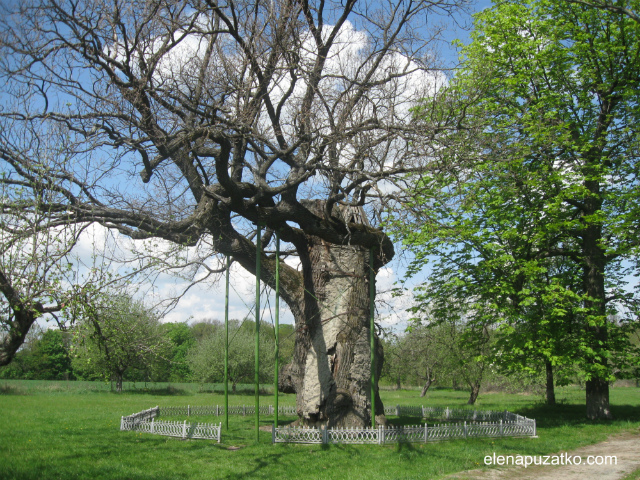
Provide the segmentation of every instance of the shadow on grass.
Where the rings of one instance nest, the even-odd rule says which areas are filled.
[[[0,395],[26,395],[29,393],[24,390],[17,387],[5,384],[4,385],[0,385]]]
[[[539,404],[529,407],[519,409],[517,413],[536,420],[538,428],[554,428],[568,426],[572,427],[588,425],[608,425],[619,421],[626,422],[640,422],[640,410],[637,406],[627,405],[615,405],[611,406],[611,411],[613,416],[613,420],[591,420],[586,417],[586,408],[584,404],[559,404],[551,406],[544,404]]]
[[[117,394],[151,395],[164,396],[182,396],[193,395],[193,392],[170,386],[165,387],[156,387],[134,388],[123,388],[122,392],[118,392],[115,390],[111,390],[110,393]]]

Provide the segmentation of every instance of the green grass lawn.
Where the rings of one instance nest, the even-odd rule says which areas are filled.
[[[375,445],[271,445],[271,432],[261,432],[259,444],[255,442],[254,417],[230,416],[229,432],[223,429],[221,444],[206,440],[183,440],[119,430],[120,417],[154,406],[223,404],[224,400],[217,387],[212,393],[202,393],[200,386],[188,385],[135,385],[125,385],[129,390],[121,394],[111,393],[105,384],[10,381],[0,381],[0,478],[26,480],[49,479],[223,479],[268,478],[337,479],[428,479],[463,470],[481,467],[484,456],[493,454],[548,454],[603,440],[610,434],[626,431],[637,431],[640,427],[640,388],[612,388],[611,394],[612,409],[616,419],[610,422],[591,422],[584,418],[584,392],[576,388],[560,389],[558,393],[560,404],[554,408],[543,406],[539,397],[526,395],[482,394],[476,409],[509,410],[537,419],[539,438],[508,438],[461,440],[425,444]],[[421,399],[416,390],[382,391],[383,401],[388,404],[464,407],[467,393],[436,389]],[[246,394],[231,396],[229,404],[253,404],[251,389],[246,389]],[[296,400],[290,395],[280,396],[280,404],[293,404]],[[262,395],[261,404],[273,404],[273,395]],[[221,422],[224,417],[191,418],[195,420]],[[261,425],[270,426],[274,417],[261,417]],[[402,423],[418,423],[420,419],[403,419]]]

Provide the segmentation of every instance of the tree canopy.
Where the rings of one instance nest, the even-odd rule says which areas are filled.
[[[609,417],[608,383],[626,362],[629,345],[625,326],[636,319],[636,299],[627,286],[627,275],[637,268],[639,228],[638,137],[635,127],[639,119],[640,46],[638,24],[626,14],[562,1],[503,2],[477,15],[471,45],[462,48],[463,66],[451,83],[434,98],[426,101],[417,113],[428,129],[438,128],[438,153],[432,156],[433,170],[418,179],[413,202],[409,206],[418,223],[402,229],[417,253],[416,270],[432,260],[431,281],[423,287],[419,298],[444,317],[451,298],[471,305],[476,321],[492,321],[503,335],[503,347],[513,363],[532,357],[557,365],[577,363],[587,380],[587,416],[595,418]]]

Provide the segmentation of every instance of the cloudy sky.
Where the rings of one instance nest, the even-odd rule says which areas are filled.
[[[133,278],[130,289],[135,296],[150,305],[158,305],[164,309],[172,298],[177,301],[166,312],[163,322],[194,322],[210,319],[224,320],[225,288],[224,276],[219,274],[206,276],[206,269],[201,268],[194,274],[188,269],[173,269],[169,272],[159,274],[155,271]],[[95,266],[115,275],[122,275],[139,265],[140,252],[146,252],[151,256],[161,257],[162,252],[169,251],[169,246],[158,242],[133,241],[127,237],[94,224],[83,233],[75,250],[78,276],[86,275]],[[376,279],[377,293],[377,321],[385,328],[396,330],[405,328],[408,317],[406,310],[411,304],[410,293],[400,297],[394,297],[391,292],[398,277],[398,272],[403,272],[401,254],[396,259],[379,272]],[[229,313],[230,319],[241,319],[249,315],[253,317],[256,290],[255,277],[235,263],[231,268],[230,281]],[[271,289],[261,285],[261,319],[273,323],[275,312],[275,294]],[[286,304],[280,301],[280,323],[293,323],[293,318]],[[217,269],[221,267],[216,258],[209,257],[203,260],[210,269]],[[196,248],[181,251],[182,257],[192,259],[197,258]],[[285,260],[289,265],[297,267],[297,258],[291,257]],[[99,256],[104,250],[109,261],[104,262]]]

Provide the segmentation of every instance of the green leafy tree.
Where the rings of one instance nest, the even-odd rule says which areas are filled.
[[[638,136],[635,127],[640,117],[640,41],[637,23],[626,14],[561,1],[505,2],[477,15],[471,45],[463,49],[463,68],[435,100],[426,101],[419,114],[432,129],[435,124],[441,133],[436,151],[430,150],[438,170],[420,179],[412,207],[421,224],[416,233],[408,232],[407,242],[428,253],[418,253],[417,270],[435,254],[434,279],[423,292],[425,302],[438,302],[438,298],[479,299],[474,321],[489,321],[500,326],[504,353],[512,347],[523,356],[537,356],[552,365],[576,362],[586,381],[587,417],[610,418],[608,385],[623,363],[634,360],[628,353],[629,340],[625,330],[633,319],[629,317],[614,325],[608,319],[613,312],[623,314],[636,299],[625,289],[626,261],[637,259],[639,192],[637,177]]]
[[[402,351],[402,335],[391,334],[387,333],[383,339],[383,344],[385,359],[381,375],[381,379],[385,379],[389,381],[394,385],[396,389],[400,389],[407,380],[407,374],[408,370],[406,360],[403,356]]]
[[[68,380],[73,378],[69,346],[68,334],[59,330],[50,330],[46,330],[35,346],[33,354],[33,379],[54,380]]]
[[[156,363],[152,372],[152,378],[158,381],[183,382],[188,381],[190,374],[187,358],[189,350],[195,345],[196,341],[192,328],[184,321],[179,323],[165,323],[160,326],[161,331],[168,341],[170,346],[170,351],[167,358]]]
[[[225,330],[223,324],[214,324],[215,328],[211,333],[204,337],[191,349],[187,358],[192,374],[193,379],[202,383],[223,383],[224,377]],[[229,380],[235,394],[238,383],[249,382],[254,378],[255,358],[255,322],[247,320],[243,322],[232,320],[229,326]],[[268,329],[269,325],[261,322],[260,337],[260,362],[259,377],[261,382],[269,382],[273,380],[274,364],[274,339],[273,332]]]
[[[111,294],[101,293],[89,299],[82,307],[74,334],[74,367],[85,375],[96,375],[106,378],[114,378],[116,382],[116,390],[121,393],[124,374],[130,369],[141,371],[150,371],[155,363],[170,356],[171,346],[163,332],[156,314],[142,303],[125,294]]]

